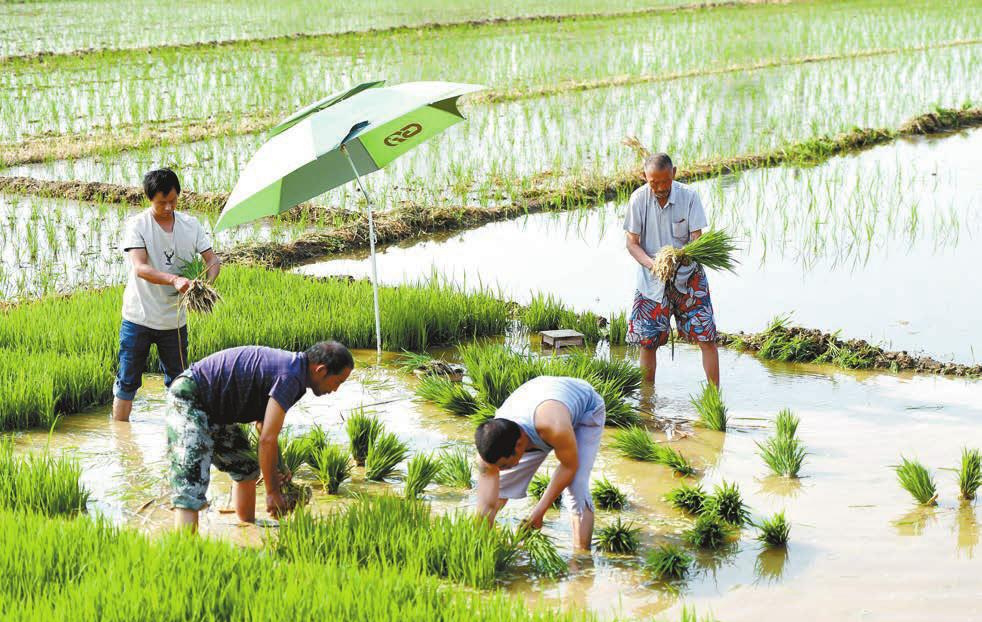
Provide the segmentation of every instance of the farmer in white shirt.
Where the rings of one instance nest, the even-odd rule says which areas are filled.
[[[671,315],[675,316],[677,333],[701,347],[702,361],[707,380],[719,387],[719,361],[716,340],[717,334],[707,278],[703,267],[695,263],[680,267],[674,282],[668,287],[650,272],[654,257],[663,246],[681,247],[700,236],[707,222],[700,198],[691,187],[674,181],[676,170],[668,154],[660,153],[648,157],[644,163],[645,184],[632,193],[624,225],[627,250],[639,265],[633,306],[629,324],[628,341],[640,346],[640,364],[647,380],[654,382],[656,366],[656,349],[669,340]]]
[[[179,294],[187,290],[191,282],[180,274],[183,268],[200,254],[207,267],[207,278],[212,282],[218,275],[221,263],[213,251],[210,238],[196,218],[176,211],[180,189],[179,177],[171,170],[167,168],[149,171],[143,179],[144,191],[150,203],[149,208],[127,220],[121,248],[127,255],[132,265],[123,297],[118,370],[114,385],[113,420],[128,421],[136,391],[141,385],[151,344],[156,344],[158,356],[167,386],[188,367],[186,313],[179,305]]]

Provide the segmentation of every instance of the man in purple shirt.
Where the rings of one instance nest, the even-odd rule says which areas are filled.
[[[265,482],[267,511],[275,517],[290,509],[281,493],[281,475],[278,470],[278,437],[287,411],[310,389],[317,396],[334,392],[348,377],[354,366],[353,356],[346,347],[334,341],[324,341],[300,353],[258,346],[245,346],[220,351],[197,362],[175,380],[168,391],[167,438],[176,526],[197,529],[199,511],[206,505],[211,463],[233,478],[233,501],[238,518],[245,523],[255,521],[256,482],[261,472]],[[260,431],[258,463],[241,424],[255,423]]]

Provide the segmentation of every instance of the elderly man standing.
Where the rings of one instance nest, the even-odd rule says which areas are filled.
[[[671,315],[675,316],[678,334],[699,344],[707,380],[719,387],[719,363],[714,316],[706,274],[702,266],[695,264],[680,267],[673,283],[666,285],[651,274],[653,258],[663,246],[681,247],[700,236],[707,222],[700,198],[692,188],[674,180],[676,169],[667,153],[650,155],[644,162],[645,184],[632,193],[624,223],[627,250],[639,265],[636,282],[636,287],[627,340],[640,346],[640,364],[647,380],[654,382],[656,366],[656,349],[669,340]]]

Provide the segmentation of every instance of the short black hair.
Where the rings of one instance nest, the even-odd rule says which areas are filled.
[[[161,168],[152,170],[146,173],[143,179],[143,187],[147,198],[152,200],[158,193],[165,195],[169,194],[171,190],[176,190],[178,196],[181,192],[181,186],[178,177],[174,171],[168,168]]]
[[[644,162],[644,170],[671,170],[674,166],[669,154],[663,152],[659,152],[648,156]]]
[[[354,363],[353,356],[346,346],[336,341],[331,340],[319,342],[307,349],[305,353],[309,362],[317,365],[324,364],[329,375],[336,375],[347,369],[354,369]]]
[[[515,454],[517,443],[521,435],[521,427],[513,421],[501,418],[493,418],[479,425],[475,433],[475,445],[482,459],[489,464],[497,463],[500,459],[509,457]]]

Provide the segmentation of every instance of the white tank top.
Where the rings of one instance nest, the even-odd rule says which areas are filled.
[[[602,398],[587,381],[575,378],[552,376],[539,376],[523,384],[510,395],[496,412],[495,418],[502,418],[515,422],[527,433],[533,446],[543,451],[549,451],[553,448],[542,440],[535,428],[534,415],[538,406],[546,401],[553,400],[558,401],[565,405],[571,414],[571,422],[574,429],[582,425],[589,425],[593,423],[592,414],[604,404]]]

